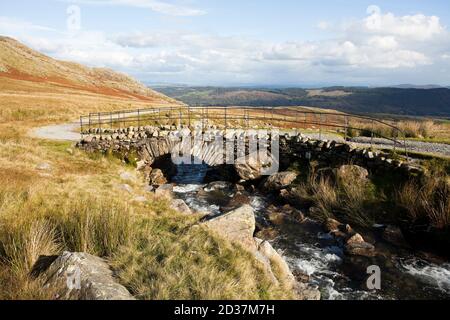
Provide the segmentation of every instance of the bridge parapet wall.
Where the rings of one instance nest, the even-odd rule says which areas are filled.
[[[385,152],[365,148],[355,147],[352,143],[311,139],[298,132],[279,132],[279,152],[281,165],[300,159],[313,160],[329,164],[352,163],[365,167],[371,171],[388,170],[400,170],[408,174],[421,174],[425,171],[422,167],[400,160]],[[150,165],[159,157],[181,151],[179,139],[182,135],[183,130],[190,130],[185,127],[164,126],[158,127],[146,126],[144,127],[131,127],[119,129],[90,129],[90,133],[85,134],[77,146],[89,152],[116,152],[126,156],[134,153],[143,166]],[[207,132],[203,133],[202,138],[196,145],[192,145],[191,154],[211,166],[222,165],[225,158],[224,150],[217,150],[217,143],[214,147],[211,142],[220,137],[225,143],[226,139],[244,139],[244,145],[249,146],[245,131],[237,129],[220,130],[212,126]],[[271,139],[270,133],[266,138]],[[237,142],[234,147],[236,152]]]

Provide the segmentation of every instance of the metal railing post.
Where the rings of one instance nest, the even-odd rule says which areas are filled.
[[[271,107],[271,122],[270,127],[273,128],[274,122],[274,107]]]
[[[406,161],[409,162],[408,151],[407,153],[406,138],[404,131],[403,133],[403,139],[405,154],[406,157]]]
[[[319,140],[322,140],[322,114],[320,114],[319,121]]]
[[[138,116],[138,129],[140,126],[140,109],[137,110]]]
[[[100,113],[97,113],[98,117],[98,124],[99,128],[100,136],[102,136],[102,129],[100,117]]]
[[[191,128],[191,114],[190,105],[188,105],[188,127]]]
[[[373,144],[374,132],[374,122],[372,119],[371,124],[371,137],[370,144],[371,148],[373,148]]]
[[[344,141],[347,141],[348,129],[348,117],[346,114],[344,117]]]
[[[224,120],[225,132],[225,134],[228,126],[227,121],[227,109],[228,108],[224,107]]]
[[[397,130],[399,129],[395,128],[394,131],[394,147],[393,149],[395,154],[396,150],[397,138],[396,139],[397,134]]]

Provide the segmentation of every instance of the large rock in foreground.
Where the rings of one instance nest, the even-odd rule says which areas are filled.
[[[274,284],[283,286],[285,290],[292,290],[299,299],[308,300],[315,300],[320,299],[320,292],[316,289],[310,287],[306,284],[298,283],[292,273],[288,265],[281,255],[275,250],[269,242],[253,237],[256,222],[252,207],[247,204],[239,208],[221,216],[214,218],[203,223],[203,225],[225,239],[238,244],[253,254],[254,256],[262,265]]]
[[[212,230],[223,237],[232,242],[241,244],[246,249],[254,250],[255,242],[254,244],[253,236],[255,229],[255,219],[253,210],[250,205],[244,205],[244,206],[220,216],[207,221],[203,225]]]
[[[297,173],[290,171],[284,171],[286,172],[282,172],[276,173],[268,177],[266,181],[265,181],[263,185],[263,189],[267,191],[278,191],[290,185],[297,177]]]
[[[103,259],[86,253],[77,253],[65,252],[55,260],[49,267],[45,273],[48,279],[46,286],[50,286],[58,289],[58,299],[79,300],[135,300],[125,287],[116,282],[108,265]]]

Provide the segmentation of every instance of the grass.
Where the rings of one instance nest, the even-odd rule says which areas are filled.
[[[243,249],[213,236],[202,228],[192,228],[201,216],[186,217],[168,208],[167,202],[151,198],[143,207],[126,200],[127,195],[97,194],[82,190],[73,190],[71,185],[56,192],[54,184],[50,183],[38,188],[33,188],[21,193],[11,190],[2,192],[0,200],[1,208],[0,224],[1,268],[5,277],[0,284],[1,297],[36,298],[49,298],[41,286],[43,279],[34,279],[28,275],[39,256],[59,254],[62,250],[85,252],[106,258],[114,268],[120,281],[140,299],[253,299],[292,298],[293,295],[272,284],[254,258]],[[17,283],[21,283],[21,290],[17,291]]]
[[[397,197],[399,205],[405,209],[410,219],[413,223],[425,223],[437,229],[444,229],[450,227],[450,182],[447,175],[433,174],[422,179],[422,181],[412,180],[407,182],[400,190]]]
[[[54,299],[57,288],[42,289],[46,279],[34,276],[29,273],[39,256],[59,254],[64,250],[86,252],[103,257],[114,267],[119,281],[140,299],[284,299],[295,298],[291,292],[273,284],[260,265],[243,249],[219,238],[200,228],[191,228],[199,221],[199,216],[186,217],[173,211],[167,202],[144,192],[143,179],[139,178],[134,182],[120,180],[119,172],[125,170],[136,175],[131,165],[123,165],[119,158],[85,154],[66,142],[57,142],[30,138],[27,134],[31,127],[49,122],[45,115],[41,119],[38,113],[21,113],[20,117],[6,118],[0,126],[0,226],[0,299]],[[128,183],[134,189],[132,194],[119,190],[116,185]],[[67,119],[58,109],[49,121]],[[37,165],[44,162],[50,164],[51,169],[47,171],[38,170]],[[145,196],[148,200],[143,204],[132,200],[137,196]],[[38,117],[29,121],[21,121],[28,117]]]
[[[373,223],[373,219],[368,208],[373,201],[375,190],[373,185],[370,181],[357,178],[356,174],[350,170],[348,171],[335,171],[333,176],[321,174],[313,168],[310,172],[305,181],[301,182],[296,188],[297,192],[296,196],[302,201],[311,205],[310,213],[312,217],[320,221],[324,221],[328,218],[332,218],[345,219],[345,221],[361,226],[369,226]]]
[[[395,130],[394,128],[382,123],[377,122],[371,123],[369,121],[365,122],[359,121],[353,121],[350,125],[360,130],[349,129],[348,136],[352,137],[359,136],[363,136],[370,137],[374,132],[374,137],[399,138],[403,138],[403,134],[406,139],[410,140],[441,143],[450,143],[450,140],[448,136],[448,128],[446,124],[435,122],[431,120],[403,120],[399,121],[384,121],[398,128],[402,131]]]
[[[264,272],[249,253],[238,247],[211,236],[204,228],[191,228],[197,221],[194,217],[189,219],[184,216],[171,216],[162,214],[156,221],[145,219],[139,222],[143,225],[138,234],[135,234],[136,239],[131,246],[122,247],[112,259],[112,263],[118,275],[129,289],[139,298],[144,299],[267,299],[294,296],[288,292],[283,292],[281,287],[276,287],[269,281]]]
[[[309,172],[293,190],[298,202],[310,208],[309,212],[312,217],[320,221],[324,221],[328,218],[333,218],[360,227],[370,227],[374,222],[381,223],[413,226],[417,225],[429,227],[436,230],[448,230],[450,226],[450,181],[448,176],[450,167],[448,159],[427,157],[420,162],[426,169],[426,175],[408,176],[400,173],[380,173],[368,180],[361,180],[350,171],[335,171],[330,175],[330,168],[324,171],[312,165]]]

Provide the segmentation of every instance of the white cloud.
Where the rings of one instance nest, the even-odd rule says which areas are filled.
[[[11,32],[35,31],[57,32],[55,29],[48,27],[40,25],[34,24],[30,22],[20,19],[13,18],[4,16],[0,16],[0,30],[1,30],[6,33]]]
[[[168,15],[177,16],[197,16],[206,14],[206,11],[198,9],[191,8],[184,6],[180,5],[157,0],[58,0],[61,1],[68,2],[78,4],[95,5],[114,6],[126,6],[140,8],[144,8],[149,9],[156,12]]]
[[[370,38],[369,37],[368,43],[370,46],[378,48],[384,50],[393,50],[397,48],[398,47],[398,43],[394,36],[375,36]]]
[[[427,40],[444,32],[444,27],[441,25],[439,17],[435,16],[426,16],[422,14],[408,15],[399,17],[389,12],[383,14],[379,8],[375,6],[370,6],[368,9],[369,16],[362,21],[352,26],[352,30],[358,29],[363,32],[384,35],[392,35],[404,37],[419,41]]]
[[[173,30],[123,33],[110,35],[100,32],[82,31],[76,34],[60,34],[49,39],[44,36],[33,36],[17,32],[18,38],[34,48],[60,59],[77,61],[92,66],[106,66],[138,76],[143,80],[156,82],[163,81],[195,83],[199,84],[218,83],[271,83],[328,82],[342,83],[348,81],[360,82],[373,81],[404,82],[411,82],[414,76],[418,79],[431,83],[436,76],[436,70],[442,69],[448,63],[450,55],[449,33],[439,22],[437,17],[419,15],[398,17],[391,13],[383,14],[378,7],[368,7],[368,16],[347,24],[341,33],[333,33],[333,38],[319,41],[293,41],[279,42],[236,36],[229,36]],[[148,4],[148,0],[136,1],[111,1],[78,0],[80,1],[118,3]],[[0,34],[11,25],[0,18]],[[36,30],[45,27],[22,23],[27,30]],[[408,27],[414,28],[415,32],[409,32]],[[442,75],[450,81],[447,73]]]

